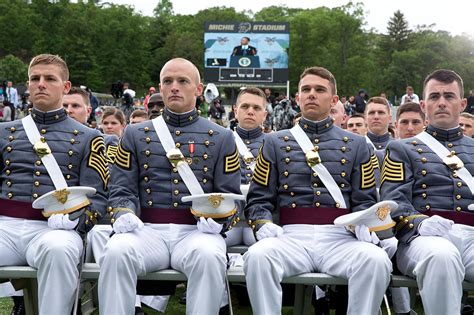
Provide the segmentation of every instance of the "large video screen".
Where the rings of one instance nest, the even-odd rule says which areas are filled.
[[[288,77],[289,23],[241,22],[206,22],[204,38],[205,51],[204,60],[204,81],[223,85],[234,83],[253,83],[265,84],[286,83]]]

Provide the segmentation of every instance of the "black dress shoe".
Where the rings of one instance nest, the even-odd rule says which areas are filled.
[[[465,304],[463,304],[461,308],[461,315],[474,315],[474,309],[471,305]]]
[[[146,314],[141,307],[137,306],[135,308],[135,315],[146,315]]]
[[[12,309],[11,315],[25,315],[25,309],[24,300],[23,296],[15,296],[13,297],[14,305]]]

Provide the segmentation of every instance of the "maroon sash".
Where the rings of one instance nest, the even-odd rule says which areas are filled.
[[[153,223],[158,224],[166,224],[170,223],[179,224],[196,224],[196,220],[192,214],[189,209],[181,209],[173,208],[175,209],[155,208],[142,208],[140,217],[143,222]]]
[[[474,226],[474,213],[472,213],[465,211],[459,211],[461,212],[449,210],[444,211],[440,210],[428,210],[423,212],[422,213],[422,214],[430,216],[437,215],[447,219],[452,220],[456,223],[470,226]]]
[[[299,207],[295,208],[280,208],[280,225],[295,224],[333,224],[333,221],[338,217],[342,215],[350,213],[349,209],[342,208],[304,207]]]
[[[0,199],[0,215],[18,218],[28,219],[33,220],[47,220],[47,218],[42,215],[41,209],[36,209],[32,208],[32,203],[30,202],[19,201],[7,199]]]

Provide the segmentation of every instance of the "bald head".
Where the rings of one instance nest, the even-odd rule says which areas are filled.
[[[160,82],[162,82],[163,74],[168,69],[166,68],[172,67],[172,68],[177,66],[187,68],[189,67],[191,71],[189,71],[193,74],[195,81],[195,83],[200,83],[201,81],[200,74],[198,69],[193,63],[186,59],[182,58],[174,58],[165,63],[160,72]]]
[[[344,107],[343,103],[340,101],[338,101],[335,106],[331,108],[330,114],[331,116],[334,120],[334,124],[338,126],[338,127],[342,127],[344,123],[345,123],[347,118]]]

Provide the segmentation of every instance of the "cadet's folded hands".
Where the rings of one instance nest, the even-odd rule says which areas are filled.
[[[76,219],[72,221],[69,218],[69,214],[52,214],[48,219],[48,226],[52,229],[57,229],[70,230],[74,229],[77,225],[80,219]]]

